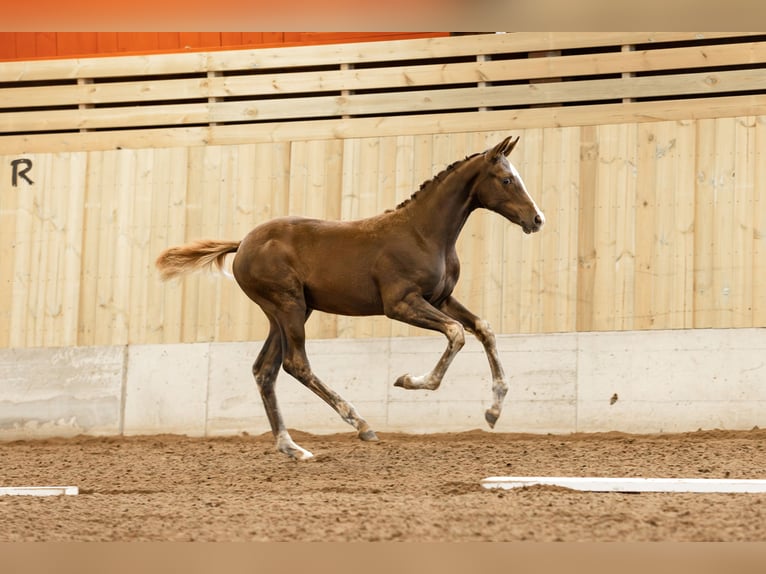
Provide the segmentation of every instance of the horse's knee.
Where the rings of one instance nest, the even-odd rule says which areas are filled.
[[[465,345],[465,329],[458,323],[451,323],[447,325],[446,331],[446,335],[450,343],[451,348],[456,352],[460,350]]]

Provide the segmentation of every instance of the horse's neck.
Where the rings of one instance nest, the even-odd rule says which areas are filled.
[[[469,196],[470,188],[470,182],[476,170],[469,165],[462,165],[433,182],[407,206],[411,214],[409,220],[421,235],[439,244],[454,245],[461,230],[474,207]]]

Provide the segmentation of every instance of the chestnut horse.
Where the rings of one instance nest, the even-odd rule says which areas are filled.
[[[352,316],[383,315],[409,324],[443,333],[448,341],[447,348],[432,371],[422,376],[402,375],[394,384],[405,389],[437,389],[454,357],[464,344],[465,330],[473,333],[485,348],[493,379],[493,403],[484,416],[491,428],[499,417],[508,386],[496,349],[495,338],[487,322],[474,315],[452,296],[460,272],[455,243],[468,217],[476,208],[488,208],[520,226],[526,234],[540,230],[546,219],[527,191],[519,173],[507,158],[519,140],[508,138],[485,152],[472,155],[447,167],[400,205],[377,216],[355,221],[328,221],[295,217],[277,218],[257,226],[240,241],[203,240],[165,250],[155,262],[164,280],[215,264],[221,269],[227,254],[234,253],[233,276],[246,295],[261,307],[270,322],[270,331],[252,368],[279,451],[302,461],[313,455],[292,441],[281,416],[274,389],[280,366],[331,406],[347,422],[355,427],[362,441],[378,440],[375,433],[353,406],[323,383],[312,371],[306,354],[304,324],[313,310]]]

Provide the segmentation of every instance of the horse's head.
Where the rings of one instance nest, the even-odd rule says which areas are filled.
[[[545,222],[544,214],[540,210],[528,192],[517,170],[509,161],[508,156],[519,141],[518,137],[514,140],[508,137],[493,148],[481,154],[478,160],[483,162],[480,169],[480,175],[474,187],[474,194],[480,206],[495,212],[505,217],[512,222],[518,224],[526,234],[539,231]]]

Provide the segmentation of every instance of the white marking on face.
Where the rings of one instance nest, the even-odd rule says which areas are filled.
[[[513,176],[518,182],[520,187],[524,192],[534,207],[541,220],[541,228],[545,221],[545,217],[543,213],[539,208],[534,200],[529,193],[521,176],[516,167],[509,160],[508,164],[511,172]]]

